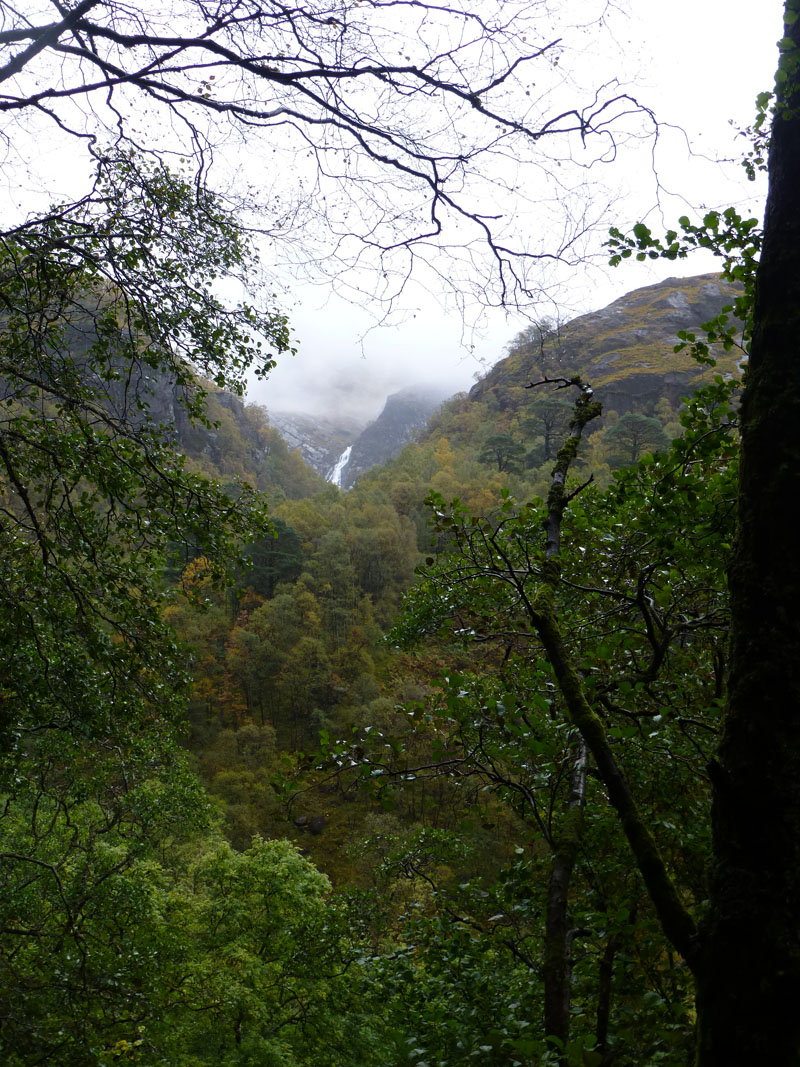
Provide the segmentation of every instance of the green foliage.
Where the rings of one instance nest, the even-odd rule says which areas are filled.
[[[10,571],[0,621],[12,655],[3,705],[13,746],[2,826],[2,1053],[8,1062],[193,1064],[554,1064],[686,1062],[692,1026],[688,969],[671,953],[599,779],[590,773],[580,818],[571,796],[577,736],[557,675],[533,623],[549,585],[576,676],[635,794],[681,898],[693,910],[704,899],[708,836],[707,767],[725,685],[725,564],[735,490],[734,385],[719,377],[685,406],[681,437],[668,450],[661,425],[676,422],[675,406],[662,401],[655,414],[623,413],[591,446],[602,462],[615,445],[628,463],[605,491],[558,487],[566,513],[558,582],[541,535],[553,449],[565,434],[565,402],[527,392],[520,382],[440,413],[436,438],[414,446],[347,496],[315,487],[257,413],[244,414],[197,384],[195,369],[234,388],[256,355],[252,309],[225,310],[200,276],[247,261],[211,201],[195,214],[193,192],[159,170],[157,181],[128,160],[120,165],[168,205],[165,224],[146,248],[108,232],[102,255],[67,227],[44,258],[14,261],[3,346],[3,538]],[[541,979],[551,954],[545,917],[555,861],[576,847],[569,902],[572,1035],[565,1044],[545,1034]],[[211,805],[170,745],[170,725],[186,699],[187,660],[169,625],[195,646],[195,689],[190,703],[194,759],[215,800]],[[164,379],[198,423],[189,463],[178,460],[152,420],[175,424],[157,401]],[[406,648],[426,642],[420,666],[376,646],[431,532],[434,554],[390,641]],[[349,906],[289,843],[252,838],[289,833],[339,878],[375,879],[379,890]],[[173,223],[197,287],[184,299],[160,267]],[[184,563],[181,583],[195,605],[172,603],[162,576],[168,552]],[[253,489],[260,477],[279,489],[279,518],[270,529]],[[702,355],[735,335],[722,315],[693,346]],[[20,278],[41,292],[38,325],[22,321]],[[235,594],[214,581],[249,539]],[[278,348],[286,344],[284,323],[268,315],[259,322]],[[703,222],[712,236],[736,221],[723,216]],[[418,501],[433,486],[431,531]],[[228,479],[225,491],[192,471],[197,467]],[[249,464],[258,450],[270,471],[256,478]],[[217,237],[214,248],[201,247],[201,222]],[[234,848],[215,836],[215,810]]]
[[[108,1067],[122,1057],[157,1067],[161,1065],[350,1064],[374,1062],[371,1029],[363,1017],[365,989],[356,961],[364,954],[351,918],[329,895],[329,884],[289,843],[256,841],[239,854],[209,834],[208,804],[196,781],[174,762],[172,767],[107,761],[94,751],[86,756],[94,778],[65,791],[56,771],[43,773],[5,798],[2,820],[2,950],[0,954],[0,1055],[9,1067],[55,1061],[65,1067]],[[105,787],[96,779],[106,769]]]
[[[606,442],[623,450],[622,458],[613,456],[608,459],[611,467],[636,463],[644,451],[662,451],[669,446],[669,441],[658,419],[631,412],[625,412],[617,422],[606,431],[605,438]]]
[[[175,435],[195,423],[206,436],[211,429],[208,400],[199,376],[241,393],[247,372],[267,373],[274,361],[262,344],[281,352],[289,345],[284,317],[249,305],[227,306],[215,294],[215,278],[254,269],[254,260],[239,228],[212,195],[161,168],[119,155],[99,160],[95,192],[78,204],[52,208],[47,216],[20,228],[0,245],[0,541],[4,578],[0,599],[0,641],[6,651],[0,683],[3,799],[0,818],[0,878],[2,882],[0,1038],[3,1062],[105,1065],[129,1059],[150,1063],[251,1063],[256,1044],[262,1061],[289,1063],[310,1038],[287,1036],[306,977],[300,974],[283,1002],[290,963],[264,963],[253,903],[256,883],[271,898],[289,957],[305,937],[301,911],[317,901],[309,958],[339,951],[337,938],[320,933],[327,884],[289,849],[260,845],[239,860],[213,836],[210,801],[174,749],[174,729],[187,703],[189,663],[166,618],[172,594],[164,579],[169,558],[190,558],[183,590],[199,604],[213,604],[213,585],[244,563],[240,544],[271,532],[262,497],[231,477],[224,487],[195,472],[175,451]],[[224,980],[208,917],[227,902],[234,883],[251,940],[226,960]],[[271,1023],[249,1028],[253,1047],[243,1051],[236,1030],[243,1007]],[[281,545],[296,559],[297,546],[284,526]],[[282,577],[295,564],[272,560]],[[287,900],[278,909],[277,885]]]
[[[265,604],[246,592],[232,605],[217,598],[203,617],[182,617],[181,630],[197,644],[201,678],[193,708],[198,765],[224,810],[228,835],[242,849],[253,832],[291,835],[338,881],[377,882],[382,901],[372,916],[375,949],[367,975],[388,1027],[382,1038],[388,1062],[584,1062],[612,1053],[621,1062],[685,1063],[692,1030],[690,974],[681,960],[671,953],[603,790],[590,773],[582,832],[569,809],[569,782],[576,737],[553,672],[526,619],[525,597],[535,598],[543,575],[545,508],[527,492],[534,477],[547,488],[552,461],[532,476],[491,471],[477,459],[487,429],[483,403],[441,412],[436,440],[410,447],[385,469],[371,472],[353,493],[280,502],[280,515],[298,532],[304,557],[301,577],[276,586]],[[724,686],[726,607],[722,586],[735,474],[733,386],[719,378],[686,405],[673,447],[615,474],[607,491],[565,489],[562,576],[556,602],[577,668],[683,899],[692,907],[704,898],[709,816],[705,776]],[[572,944],[572,1033],[567,1050],[543,1037],[542,968],[548,956],[544,917],[554,858],[573,837],[580,842],[569,903]],[[419,662],[375,648],[374,614],[388,620],[415,558],[412,521],[426,549],[433,533],[436,548],[389,643],[409,647],[423,639]],[[496,410],[511,438],[541,448],[544,425],[535,414],[527,424],[510,402]],[[478,847],[463,853],[414,838],[413,825],[455,830]],[[654,419],[639,416],[662,445],[661,424],[679,422],[675,404],[663,400]],[[521,848],[514,899],[501,893],[496,871],[514,864],[514,847]],[[432,529],[413,497],[434,486]],[[594,455],[607,458],[612,420],[591,446]],[[558,412],[564,402],[525,391],[524,400]],[[314,748],[320,736],[318,755],[285,754],[286,747]],[[414,701],[406,718],[395,707],[403,698]],[[322,818],[321,833],[308,830],[313,817]]]
[[[300,539],[296,532],[280,518],[272,519],[272,535],[248,546],[247,555],[252,561],[252,566],[245,575],[248,587],[258,594],[267,598],[273,595],[278,584],[298,578],[303,568],[303,554]]]
[[[226,308],[212,292],[216,274],[246,269],[250,255],[239,231],[214,198],[158,166],[147,168],[128,155],[100,160],[96,195],[77,205],[54,209],[42,220],[23,227],[0,246],[1,307],[0,544],[6,578],[0,597],[0,640],[11,654],[2,679],[2,740],[5,751],[23,749],[30,732],[56,728],[83,737],[125,738],[144,714],[168,715],[179,705],[184,676],[176,644],[159,617],[165,592],[161,578],[168,546],[184,542],[207,557],[220,575],[241,539],[268,527],[263,502],[242,484],[232,496],[203,477],[189,473],[169,442],[170,426],[156,426],[156,419],[177,416],[153,409],[158,395],[170,389],[189,417],[203,419],[204,395],[196,376],[198,371],[239,392],[249,367],[264,374],[272,364],[258,333],[280,351],[288,345],[284,318],[246,306]]]
[[[569,501],[562,534],[561,568],[552,599],[585,694],[636,797],[682,899],[698,909],[706,896],[705,870],[710,848],[707,774],[724,694],[727,620],[725,569],[731,543],[736,486],[736,445],[733,412],[737,384],[719,378],[690,401],[682,417],[684,434],[666,451],[619,471],[605,493],[587,490]],[[420,641],[473,650],[471,672],[447,671],[443,683],[413,715],[414,730],[431,735],[435,773],[405,759],[404,774],[477,775],[524,824],[532,892],[539,893],[538,921],[531,921],[505,970],[526,958],[533,973],[545,961],[544,895],[552,863],[574,830],[569,798],[574,726],[554,663],[537,636],[542,589],[553,567],[545,560],[541,505],[520,505],[509,494],[494,515],[476,516],[461,504],[432,498],[433,521],[446,540],[438,559],[430,558],[421,583],[407,598],[404,616],[390,637],[407,647]],[[590,776],[584,823],[569,902],[570,925],[580,931],[571,968],[573,1040],[589,1051],[596,1041],[626,1062],[684,1063],[692,1033],[690,975],[666,947],[644,885],[632,872],[616,816]],[[454,906],[450,895],[442,906],[466,916],[475,952],[497,952],[497,932]],[[523,930],[514,915],[499,908],[508,944],[509,930]],[[605,995],[611,997],[607,1029],[598,1020]],[[542,995],[532,973],[529,997]]]
[[[487,438],[478,457],[480,462],[496,464],[498,472],[520,473],[522,468],[525,455],[525,448],[509,434],[494,434]]]
[[[761,92],[756,99],[756,117],[752,125],[739,133],[746,139],[749,146],[742,160],[742,165],[750,181],[754,181],[759,173],[766,173],[771,123],[773,116],[773,106],[774,94],[770,92]]]
[[[742,217],[734,207],[720,211],[708,211],[698,226],[685,215],[677,221],[682,231],[668,230],[663,239],[654,236],[648,226],[641,222],[634,225],[631,237],[612,227],[606,246],[614,252],[609,261],[612,267],[635,253],[637,260],[664,258],[668,260],[685,259],[695,249],[705,249],[722,259],[724,279],[741,284],[743,291],[720,314],[702,325],[703,335],[699,340],[695,332],[680,331],[676,353],[686,349],[700,362],[716,365],[710,347],[718,344],[726,353],[736,347],[746,352],[752,331],[755,270],[762,245],[762,231],[757,219]],[[760,131],[767,101],[759,97],[760,114],[757,124]]]
[[[528,407],[533,416],[523,421],[522,428],[533,436],[541,436],[542,442],[541,451],[533,450],[527,458],[528,466],[536,465],[532,460],[547,462],[555,458],[558,446],[566,433],[569,420],[572,413],[572,407],[567,401],[557,396],[537,396]]]
[[[686,1064],[692,1040],[690,973],[666,942],[640,872],[634,871],[598,765],[592,766],[576,802],[577,721],[541,618],[558,617],[570,674],[646,818],[682,906],[696,912],[707,894],[708,768],[726,682],[725,562],[731,544],[736,469],[735,384],[717,376],[680,414],[683,436],[669,447],[662,425],[676,423],[676,407],[664,400],[611,421],[592,446],[598,464],[627,462],[603,491],[558,482],[543,507],[568,404],[528,393],[531,361],[564,363],[570,350],[547,322],[517,337],[507,366],[438,414],[433,434],[346,497],[321,487],[257,412],[236,408],[247,371],[265,374],[288,343],[285,320],[273,311],[223,305],[214,282],[254,267],[240,228],[203,188],[122,154],[99,160],[96,193],[17,230],[0,247],[0,541],[5,577],[0,599],[0,643],[8,650],[0,682],[4,796],[0,808],[0,1056],[12,1067],[37,1061],[103,1067],[113,1063],[367,1067],[440,1064]],[[747,343],[759,228],[730,209],[656,238],[643,223],[609,241],[615,258],[683,258],[695,247],[716,250],[745,293],[679,346],[705,361]],[[566,971],[573,1031],[565,1041],[547,1035],[541,981],[554,956],[549,913],[554,873],[569,856]],[[187,703],[188,660],[170,625],[195,646],[192,748],[212,802],[175,751],[171,727]],[[433,532],[430,562],[389,640],[397,646],[426,645],[421,668],[376,643]],[[344,877],[373,877],[379,890],[344,900],[292,844],[257,836],[290,832]],[[768,95],[761,97],[748,173],[763,168]],[[557,561],[541,536],[556,500],[566,519]],[[274,489],[282,517],[269,524],[256,489]],[[178,572],[192,604],[176,604],[163,576]],[[418,502],[431,487],[432,531]],[[341,845],[363,836],[349,867]],[[218,579],[233,572],[240,588],[222,591]],[[575,461],[576,438],[559,455]],[[179,436],[191,459],[174,455]],[[297,751],[321,745],[317,760]]]
[[[658,419],[627,412],[603,431],[604,447],[623,444],[627,465],[604,493],[552,484],[564,511],[560,557],[545,553],[541,528],[554,520],[538,502],[521,506],[507,490],[494,513],[481,513],[435,494],[430,499],[439,558],[431,557],[390,638],[404,647],[437,641],[454,657],[470,649],[471,672],[448,670],[438,689],[414,712],[412,732],[427,733],[432,748],[427,764],[413,765],[406,740],[403,775],[477,776],[527,825],[529,886],[539,892],[539,917],[520,942],[520,917],[499,905],[492,919],[503,928],[509,976],[523,958],[530,968],[529,995],[541,995],[536,968],[547,970],[550,948],[544,928],[544,888],[573,838],[580,846],[568,884],[570,948],[566,955],[573,1036],[565,1043],[528,1050],[541,1062],[645,1062],[686,1063],[693,1052],[692,982],[687,966],[673,956],[670,938],[696,972],[698,964],[691,911],[700,915],[708,893],[706,873],[710,857],[709,768],[714,750],[727,684],[727,564],[731,549],[737,489],[736,380],[718,375],[688,402],[680,416],[682,435],[668,445],[660,423],[676,421],[672,405],[661,405]],[[641,224],[630,239],[611,231],[619,255],[682,257],[693,247],[712,248],[725,257],[725,277],[744,284],[744,293],[696,334],[685,332],[676,347],[713,366],[715,351],[749,347],[753,276],[761,241],[755,222],[730,212],[708,214],[698,228],[682,218],[683,244],[672,231],[661,243]],[[439,918],[469,931],[469,947],[459,944],[459,960],[481,957],[477,972],[489,975],[499,948],[496,935],[451,887],[439,886],[434,907],[417,920],[419,951],[433,943],[436,963],[425,956],[426,978],[448,957],[435,932]],[[585,811],[579,821],[573,801],[576,723],[590,743],[597,765],[586,780]],[[637,860],[638,873],[625,862],[621,826]],[[425,1039],[434,1047],[443,1024]],[[609,794],[621,820],[606,807]],[[496,885],[480,890],[491,899]]]

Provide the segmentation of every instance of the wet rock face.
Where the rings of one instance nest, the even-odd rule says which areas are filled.
[[[372,467],[386,462],[395,456],[414,438],[415,434],[424,429],[434,412],[447,396],[440,390],[414,386],[395,393],[388,397],[383,410],[377,419],[363,430],[353,443],[349,460],[341,472],[339,484],[346,489],[352,487],[359,476]]]
[[[269,422],[280,432],[290,449],[299,449],[302,457],[318,474],[327,478],[343,451],[358,435],[364,427],[364,423],[352,418],[315,416],[298,413],[269,411]]]
[[[486,400],[514,385],[524,386],[546,373],[552,376],[579,374],[592,385],[605,411],[644,411],[664,397],[676,405],[710,376],[709,369],[698,366],[688,353],[674,353],[679,331],[699,332],[702,324],[715,317],[740,294],[738,289],[713,273],[684,279],[672,279],[631,292],[601,310],[573,319],[541,345],[521,346],[493,368],[470,392],[470,399]],[[720,350],[714,354],[718,360],[717,373],[734,374],[740,353]]]

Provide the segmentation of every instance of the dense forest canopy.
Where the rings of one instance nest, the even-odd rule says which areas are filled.
[[[4,1063],[84,1065],[484,1065],[800,1063],[796,994],[800,986],[796,587],[797,369],[800,2],[788,0],[775,93],[761,95],[744,168],[770,171],[765,227],[732,209],[682,217],[662,237],[644,223],[609,236],[611,261],[717,253],[730,302],[675,340],[702,368],[685,398],[641,395],[627,410],[609,409],[546,323],[512,340],[506,364],[438,411],[425,436],[344,493],[313,475],[258,411],[237,402],[249,373],[265,375],[291,344],[286,316],[259,286],[250,207],[212,191],[209,168],[222,130],[302,138],[322,175],[365,209],[353,223],[329,210],[344,262],[369,247],[386,269],[388,295],[449,224],[480,236],[486,254],[471,275],[492,302],[531,295],[539,256],[570,258],[583,219],[566,218],[553,249],[508,244],[504,224],[485,213],[478,184],[513,154],[542,165],[582,142],[601,159],[643,116],[634,99],[608,85],[559,112],[519,100],[523,69],[554,71],[559,39],[532,32],[538,4],[483,13],[418,3],[317,6],[183,2],[168,13],[87,0],[34,17],[3,9],[0,106],[10,131],[49,124],[85,147],[91,175],[85,193],[20,217],[0,234],[0,887],[0,1049]],[[154,125],[137,127],[147,108],[182,138],[180,167]],[[217,278],[247,280],[252,297],[237,304],[220,297]],[[453,284],[477,261],[455,252]],[[750,355],[744,383],[724,360]]]

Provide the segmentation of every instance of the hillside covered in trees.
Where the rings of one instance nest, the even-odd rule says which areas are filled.
[[[213,477],[231,493],[240,484],[268,494],[271,525],[247,544],[232,585],[220,584],[199,542],[170,555],[162,615],[182,643],[173,651],[189,668],[188,732],[170,752],[141,733],[135,751],[77,741],[87,773],[62,780],[63,748],[52,750],[43,774],[38,743],[30,752],[30,777],[7,810],[5,1045],[12,1062],[33,1062],[26,1049],[63,1062],[247,1062],[252,1055],[283,1063],[481,1063],[573,1060],[684,1063],[692,1041],[690,973],[665,946],[652,905],[625,855],[618,824],[565,721],[566,711],[526,618],[525,584],[534,579],[553,472],[569,435],[575,400],[558,383],[528,389],[543,374],[542,346],[559,340],[552,335],[535,344],[525,336],[473,390],[444,404],[421,439],[345,493],[316,476],[256,409],[211,388],[203,426],[162,417],[169,438],[184,450],[190,477]],[[705,368],[696,401],[673,405],[653,384],[624,411],[605,411],[570,468],[568,486],[597,478],[571,505],[564,579],[573,645],[596,692],[616,750],[653,821],[684,900],[702,900],[708,846],[706,772],[725,676],[724,540],[731,538],[733,357],[727,383]],[[719,313],[731,290],[708,277],[639,291],[616,306],[646,308],[642,324],[626,313],[625,329],[647,333],[652,301],[685,308],[684,293],[705,295],[694,319],[668,322],[660,341],[668,355],[676,328],[694,327],[699,313]],[[546,377],[571,378],[569,325]],[[634,375],[653,353],[653,342],[626,350]],[[584,355],[608,344],[577,320]],[[29,937],[22,954],[13,935],[16,926]]]

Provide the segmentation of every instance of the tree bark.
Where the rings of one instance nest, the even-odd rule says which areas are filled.
[[[580,846],[583,826],[583,812],[585,804],[588,755],[585,743],[581,737],[573,747],[568,809],[556,843],[548,889],[543,977],[544,981],[544,1009],[546,1034],[557,1038],[565,1047],[569,1039],[570,1021],[572,965],[571,958],[571,940],[569,926],[569,896],[573,870]]]
[[[797,505],[800,494],[800,79],[800,0],[788,0],[769,160],[769,191],[762,253],[756,279],[753,339],[741,414],[742,455],[738,536],[730,576],[732,623],[729,703],[718,759],[712,764],[714,857],[709,911],[705,925],[698,988],[698,1062],[701,1067],[735,1067],[739,1064],[800,1064],[800,700],[800,528]]]
[[[604,1063],[606,1058],[612,996],[614,962],[617,950],[617,935],[611,934],[608,940],[601,958],[599,970],[598,996],[595,1037],[596,1041],[596,1049],[603,1057]]]
[[[572,876],[582,837],[588,760],[588,749],[583,738],[579,737],[573,745],[567,813],[556,841],[547,897],[543,975],[544,983],[544,1017],[546,1034],[558,1039],[561,1044],[560,1062],[566,1063],[566,1046],[569,1041],[572,967],[571,938],[569,927],[569,899]],[[556,562],[560,552],[561,525],[566,504],[566,478],[586,424],[600,413],[600,406],[593,398],[592,390],[577,379],[574,383],[581,391],[574,408],[567,441],[558,454],[548,497],[548,514],[546,522],[546,559]],[[551,567],[547,573],[551,591],[556,589],[557,571]]]

